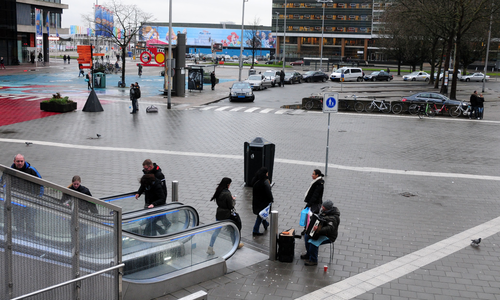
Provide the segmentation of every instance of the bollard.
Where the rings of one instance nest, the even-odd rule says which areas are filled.
[[[173,181],[172,182],[172,202],[177,202],[179,201],[178,194],[178,186],[179,182],[175,180]]]
[[[276,260],[277,252],[277,247],[278,227],[278,211],[273,210],[270,214],[270,232],[269,253],[269,260],[274,261]]]

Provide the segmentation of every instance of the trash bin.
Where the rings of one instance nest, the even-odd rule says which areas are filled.
[[[94,74],[94,88],[106,88],[106,74],[98,72]]]
[[[254,69],[249,69],[248,74],[248,76],[253,75],[257,74],[256,73],[256,70]]]
[[[246,186],[252,186],[252,180],[255,174],[260,168],[264,166],[268,169],[268,175],[270,182],[272,182],[273,170],[275,151],[275,145],[261,137],[256,137],[255,139],[249,142],[244,142],[244,179]]]
[[[130,51],[128,52],[127,53],[128,57],[132,57],[132,52]]]

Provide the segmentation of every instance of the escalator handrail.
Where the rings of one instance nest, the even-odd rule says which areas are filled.
[[[156,213],[165,211],[170,210],[178,210],[184,208],[184,207],[190,209],[188,210],[193,210],[197,218],[199,219],[199,216],[195,208],[191,206],[182,204],[183,203],[177,202],[173,202],[171,203],[167,203],[167,204],[151,208],[141,209],[122,213],[122,221],[126,221],[131,220],[135,218],[139,218],[152,215]]]

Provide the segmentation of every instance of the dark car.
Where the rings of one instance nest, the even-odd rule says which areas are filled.
[[[326,82],[329,78],[330,77],[326,74],[320,71],[309,71],[302,75],[302,80],[306,82],[317,82],[321,81],[322,82]]]
[[[365,76],[364,79],[366,81],[388,81],[393,80],[393,75],[387,72],[383,71],[375,71],[370,74]]]
[[[427,102],[435,104],[443,104],[451,106],[456,106],[462,104],[465,108],[469,105],[468,104],[467,102],[463,102],[456,100],[452,100],[445,96],[441,94],[432,92],[421,92],[407,97],[403,97],[401,100],[402,102],[413,103],[422,103]]]
[[[280,62],[281,61],[274,59],[272,59],[267,61],[266,60],[265,64],[279,64]]]
[[[302,75],[299,72],[295,71],[288,71],[290,72],[285,72],[284,83],[288,83],[292,84],[295,83],[301,83],[302,79]]]
[[[232,101],[249,101],[253,102],[255,98],[251,85],[247,82],[236,82],[230,87],[229,100]]]
[[[290,65],[295,66],[297,65],[300,66],[304,65],[304,61],[303,60],[299,60],[297,61],[291,62]]]

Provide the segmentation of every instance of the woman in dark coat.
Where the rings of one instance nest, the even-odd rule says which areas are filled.
[[[90,190],[81,184],[81,177],[77,175],[76,175],[72,178],[72,182],[68,187],[69,189],[74,190],[92,197]],[[95,203],[88,202],[84,201],[79,201],[79,206],[81,210],[97,214],[98,210]]]
[[[215,192],[210,201],[216,201],[217,205],[216,216],[216,221],[226,220],[230,220],[232,211],[235,205],[235,198],[229,190],[230,185],[232,181],[229,177],[224,177],[219,184]],[[213,232],[208,249],[207,254],[211,255],[215,255],[213,248],[215,241],[221,230],[220,227]],[[238,246],[238,249],[244,246],[244,244],[240,242]],[[231,237],[234,243],[234,237],[232,234]]]
[[[140,182],[142,187],[144,187],[145,202],[144,209],[150,209],[159,206],[165,205],[166,201],[166,197],[162,185],[161,181],[156,178],[154,174],[146,174],[142,176]],[[149,221],[146,225],[145,232],[146,235],[152,236],[156,235],[157,232],[162,235],[166,233],[166,231],[170,225],[165,215],[155,217],[146,219]],[[157,224],[159,220],[163,225],[163,227]]]
[[[259,230],[261,223],[263,224],[265,230],[267,230],[269,223],[264,219],[259,216],[260,211],[266,208],[269,204],[273,202],[273,197],[270,184],[268,177],[268,168],[263,167],[257,171],[253,180],[253,200],[252,202],[253,212],[257,217],[253,229],[252,236],[260,236],[264,234],[259,232]]]
[[[313,180],[309,188],[305,194],[305,198],[304,202],[306,202],[306,207],[310,207],[311,213],[317,213],[321,210],[322,200],[324,189],[324,184],[323,175],[319,169],[315,169],[312,174],[312,178]]]

